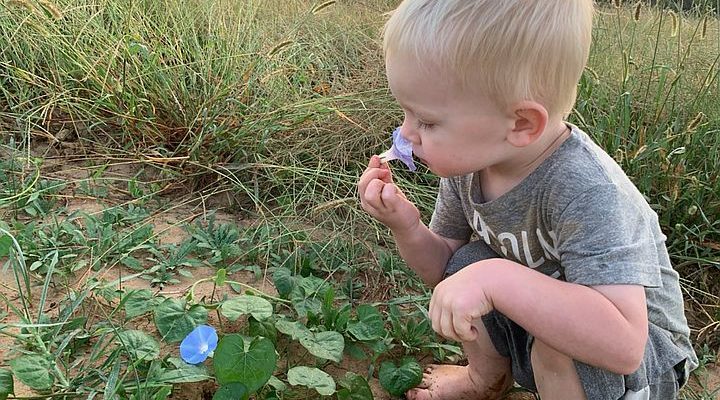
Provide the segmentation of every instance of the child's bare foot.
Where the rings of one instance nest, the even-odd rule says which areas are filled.
[[[470,375],[468,367],[452,365],[438,365],[432,364],[425,368],[422,381],[416,388],[409,390],[406,394],[406,398],[410,400],[492,400],[499,399],[509,387],[512,381],[510,376],[502,375],[493,382],[485,384],[473,380]]]

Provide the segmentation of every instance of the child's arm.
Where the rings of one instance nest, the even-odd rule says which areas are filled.
[[[463,269],[437,286],[431,300],[430,315],[434,329],[443,335],[458,340],[473,340],[472,322],[494,308],[523,327],[537,339],[576,360],[620,374],[629,374],[636,370],[642,359],[647,338],[648,322],[644,288],[637,285],[608,285],[591,287],[560,281],[508,260],[492,259],[476,263]]]
[[[433,287],[439,283],[443,278],[445,267],[450,258],[455,251],[462,246],[465,242],[451,239],[443,237],[431,231],[421,221],[414,229],[407,231],[393,231],[393,235],[401,255],[408,265],[419,274],[421,278],[428,286]]]
[[[386,163],[381,163],[379,156],[373,156],[358,183],[358,189],[363,209],[386,226],[391,229],[400,253],[403,258],[410,267],[415,270],[426,284],[433,286],[441,281],[445,267],[452,254],[465,242],[442,237],[430,231],[420,220],[420,214],[416,206],[412,204],[392,181],[392,174]]]

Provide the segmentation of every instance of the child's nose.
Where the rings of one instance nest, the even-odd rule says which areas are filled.
[[[421,143],[420,137],[414,125],[406,118],[405,118],[401,127],[400,135],[413,144],[420,145]]]

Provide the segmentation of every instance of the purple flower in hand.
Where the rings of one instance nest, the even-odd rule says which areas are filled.
[[[183,360],[189,364],[199,364],[206,360],[211,353],[216,349],[218,342],[218,337],[216,331],[213,327],[206,325],[199,325],[190,333],[184,338],[180,345],[180,353]]]
[[[414,171],[416,170],[412,155],[412,144],[403,137],[400,133],[400,126],[393,131],[392,136],[393,143],[390,149],[380,154],[381,161],[385,162],[393,160],[400,160],[407,166],[409,170]]]

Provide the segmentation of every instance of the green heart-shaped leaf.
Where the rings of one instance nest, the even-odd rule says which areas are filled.
[[[207,309],[199,305],[195,305],[186,310],[186,300],[181,300],[167,298],[154,309],[156,327],[162,336],[162,339],[168,342],[178,342],[185,338],[197,325],[206,324],[208,315]]]
[[[373,400],[374,398],[372,392],[366,379],[363,377],[352,372],[347,372],[345,376],[339,382],[340,388],[337,393],[338,400]]]
[[[305,335],[299,339],[300,343],[312,354],[317,357],[330,360],[337,362],[340,362],[342,358],[344,347],[344,340],[343,335],[335,331],[325,331],[321,333]]]
[[[303,337],[313,334],[306,326],[301,323],[297,321],[280,320],[276,322],[275,326],[278,331],[286,335],[290,336],[294,340],[298,340]]]
[[[227,270],[223,268],[219,269],[218,270],[215,277],[215,285],[220,286],[224,285],[224,284],[227,279]]]
[[[328,396],[334,394],[336,390],[335,382],[331,376],[320,369],[303,366],[298,366],[290,369],[287,374],[288,382],[292,385],[299,385],[314,389],[321,395]]]
[[[158,382],[171,384],[182,383],[188,383],[204,381],[212,378],[208,371],[207,367],[203,364],[195,365],[189,364],[179,358],[171,357],[167,360],[176,368],[174,369],[168,368],[159,373],[156,379]]]
[[[238,334],[231,334],[222,338],[218,344],[215,354],[213,363],[218,382],[222,385],[233,383],[241,383],[245,385],[250,393],[254,392],[267,382],[276,367],[277,358],[273,344],[268,338],[257,338],[251,342],[247,350],[242,336]]]
[[[261,321],[270,317],[273,312],[273,307],[270,302],[258,296],[241,295],[223,302],[220,310],[223,316],[235,322],[241,315],[252,315],[256,320]]]
[[[221,386],[215,393],[212,400],[245,400],[249,399],[250,393],[245,385],[241,383],[232,383],[225,385]]]
[[[9,395],[14,393],[14,388],[13,377],[11,371],[4,369],[0,369],[0,400],[6,400]]]
[[[277,268],[274,272],[272,277],[274,286],[278,292],[281,297],[287,299],[292,290],[295,285],[295,279],[292,275],[291,271],[286,268]]]
[[[300,295],[293,291],[290,297],[293,307],[300,318],[306,318],[310,314],[314,314],[316,315],[322,313],[322,302],[318,299],[314,297],[305,297],[304,295]]]
[[[357,320],[348,324],[348,331],[356,340],[367,341],[379,339],[385,335],[384,321],[383,320],[382,315],[375,307],[368,305],[360,305],[357,309]]]
[[[50,373],[51,363],[45,358],[38,355],[24,355],[9,362],[12,372],[21,382],[33,389],[38,390],[47,390],[51,388],[55,378]]]
[[[150,360],[157,359],[160,354],[160,345],[153,337],[143,331],[135,330],[127,330],[118,333],[118,338],[125,349],[133,357],[138,360]]]
[[[248,334],[251,336],[260,336],[268,338],[275,344],[277,341],[278,332],[274,322],[270,319],[259,321],[253,318],[248,318]]]
[[[126,318],[130,319],[144,314],[153,310],[163,299],[154,296],[150,290],[144,289],[139,290],[134,290],[127,293],[123,298],[126,315]]]
[[[396,367],[392,362],[388,361],[382,362],[379,374],[380,385],[391,394],[395,396],[402,396],[408,390],[418,385],[422,379],[422,368],[415,360],[407,358],[402,361],[400,367]]]

